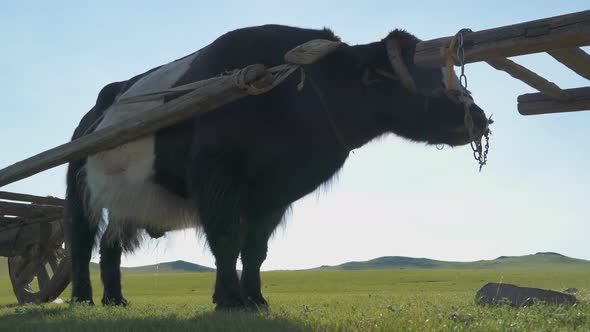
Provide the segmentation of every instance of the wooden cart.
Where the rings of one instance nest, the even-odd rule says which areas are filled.
[[[70,264],[64,242],[63,220],[64,200],[53,197],[44,197],[0,191],[0,256],[8,257],[8,264],[9,274],[15,296],[20,304],[46,302],[55,300],[70,283]]]

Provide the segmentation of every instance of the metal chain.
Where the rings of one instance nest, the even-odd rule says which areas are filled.
[[[461,68],[461,72],[459,78],[460,84],[463,89],[461,89],[461,97],[464,106],[465,114],[463,119],[471,141],[470,146],[473,152],[473,157],[479,164],[479,172],[487,162],[487,158],[489,147],[489,136],[487,132],[484,134],[486,142],[485,146],[482,146],[482,137],[476,138],[473,131],[474,129],[474,123],[469,108],[469,103],[467,102],[467,88],[468,84],[467,77],[465,74],[465,62],[464,39],[464,34],[472,32],[472,29],[461,29],[457,34],[457,42],[456,57],[458,60]]]
[[[464,38],[464,33],[469,33],[473,30],[466,28],[462,29],[458,32],[458,42],[456,54],[457,55],[457,59],[459,59],[461,67],[461,73],[459,77],[460,82],[461,86],[465,89],[467,89],[467,78],[465,74],[465,67]]]

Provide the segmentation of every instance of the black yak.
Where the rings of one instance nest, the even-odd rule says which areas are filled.
[[[267,241],[293,202],[312,192],[336,174],[347,159],[349,152],[384,134],[393,133],[409,140],[431,144],[464,145],[488,132],[488,121],[483,111],[468,97],[466,102],[474,125],[471,135],[464,124],[464,104],[452,93],[462,93],[456,77],[446,80],[446,70],[417,68],[412,60],[415,47],[419,40],[407,32],[395,30],[380,41],[354,46],[343,43],[333,52],[311,65],[304,66],[306,74],[302,91],[296,89],[302,78],[295,74],[268,93],[248,97],[158,131],[153,135],[70,163],[67,175],[66,231],[72,258],[72,301],[93,302],[89,270],[92,249],[100,233],[100,265],[104,291],[102,303],[106,305],[127,305],[121,289],[120,261],[122,252],[136,248],[144,231],[156,237],[170,230],[196,228],[203,232],[216,261],[217,273],[213,301],[219,309],[255,307],[268,304],[261,293],[260,267],[266,257]],[[235,30],[223,35],[201,50],[127,80],[110,84],[102,89],[94,106],[82,119],[72,139],[122,120],[129,115],[148,110],[165,102],[172,97],[132,104],[116,103],[119,99],[209,78],[234,69],[257,63],[272,66],[282,64],[284,54],[291,49],[312,39],[340,40],[329,29],[316,30],[274,25],[266,25]],[[410,86],[392,62],[391,45],[396,45],[397,55],[412,80]],[[243,271],[240,279],[235,269],[238,257],[243,261]],[[445,82],[453,82],[452,92],[445,90]],[[103,235],[99,230],[107,221],[108,225]]]

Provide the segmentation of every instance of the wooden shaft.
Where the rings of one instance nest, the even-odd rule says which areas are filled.
[[[568,100],[570,98],[569,94],[556,85],[524,67],[508,59],[500,58],[496,59],[492,59],[485,61],[495,69],[504,71],[513,77],[518,79],[530,86],[557,100],[564,101]]]
[[[65,200],[56,197],[48,196],[45,197],[25,194],[15,193],[10,192],[0,191],[0,199],[16,201],[35,203],[39,204],[48,205],[52,205],[61,206],[65,205]]]
[[[547,52],[551,56],[586,79],[590,80],[590,55],[583,50],[579,48],[568,48],[566,49],[560,49]]]
[[[508,57],[541,52],[558,49],[586,46],[590,45],[590,10],[579,12],[490,29],[464,34],[465,63],[477,62],[495,58]],[[446,58],[441,49],[449,47],[452,36],[419,42],[414,55],[414,61],[418,66],[427,67],[442,67],[446,62]]]
[[[537,93],[525,94],[518,97],[518,110],[521,115],[532,115],[552,113],[572,112],[579,111],[590,110],[590,87],[585,87],[581,88],[563,90],[571,96],[570,100],[564,102],[555,100],[549,96],[541,93]]]
[[[237,72],[232,75],[224,76],[211,79],[209,83],[198,89],[146,112],[131,117],[125,121],[96,131],[73,141],[41,153],[0,170],[0,187],[70,161],[84,158],[89,155],[112,148],[150,134],[158,130],[201,113],[209,111],[246,96],[247,92],[236,85]],[[250,84],[268,75],[268,71],[261,65],[252,65],[244,69],[244,84]]]

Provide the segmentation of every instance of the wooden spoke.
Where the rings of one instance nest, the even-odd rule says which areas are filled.
[[[58,267],[58,262],[57,258],[55,254],[51,254],[48,259],[48,263],[51,269],[53,274],[55,274]]]
[[[40,291],[41,290],[48,286],[49,282],[50,282],[50,278],[45,265],[42,265],[38,268],[37,273],[37,280]]]
[[[69,256],[66,256],[63,248],[58,248],[49,254],[46,262],[43,262],[39,259],[27,259],[20,257],[9,257],[9,272],[14,292],[20,304],[47,302],[56,299],[64,290],[70,282],[70,272],[71,260]],[[31,289],[30,284],[36,275],[39,287],[39,291],[35,291]],[[52,270],[50,274],[46,266],[49,265]]]

